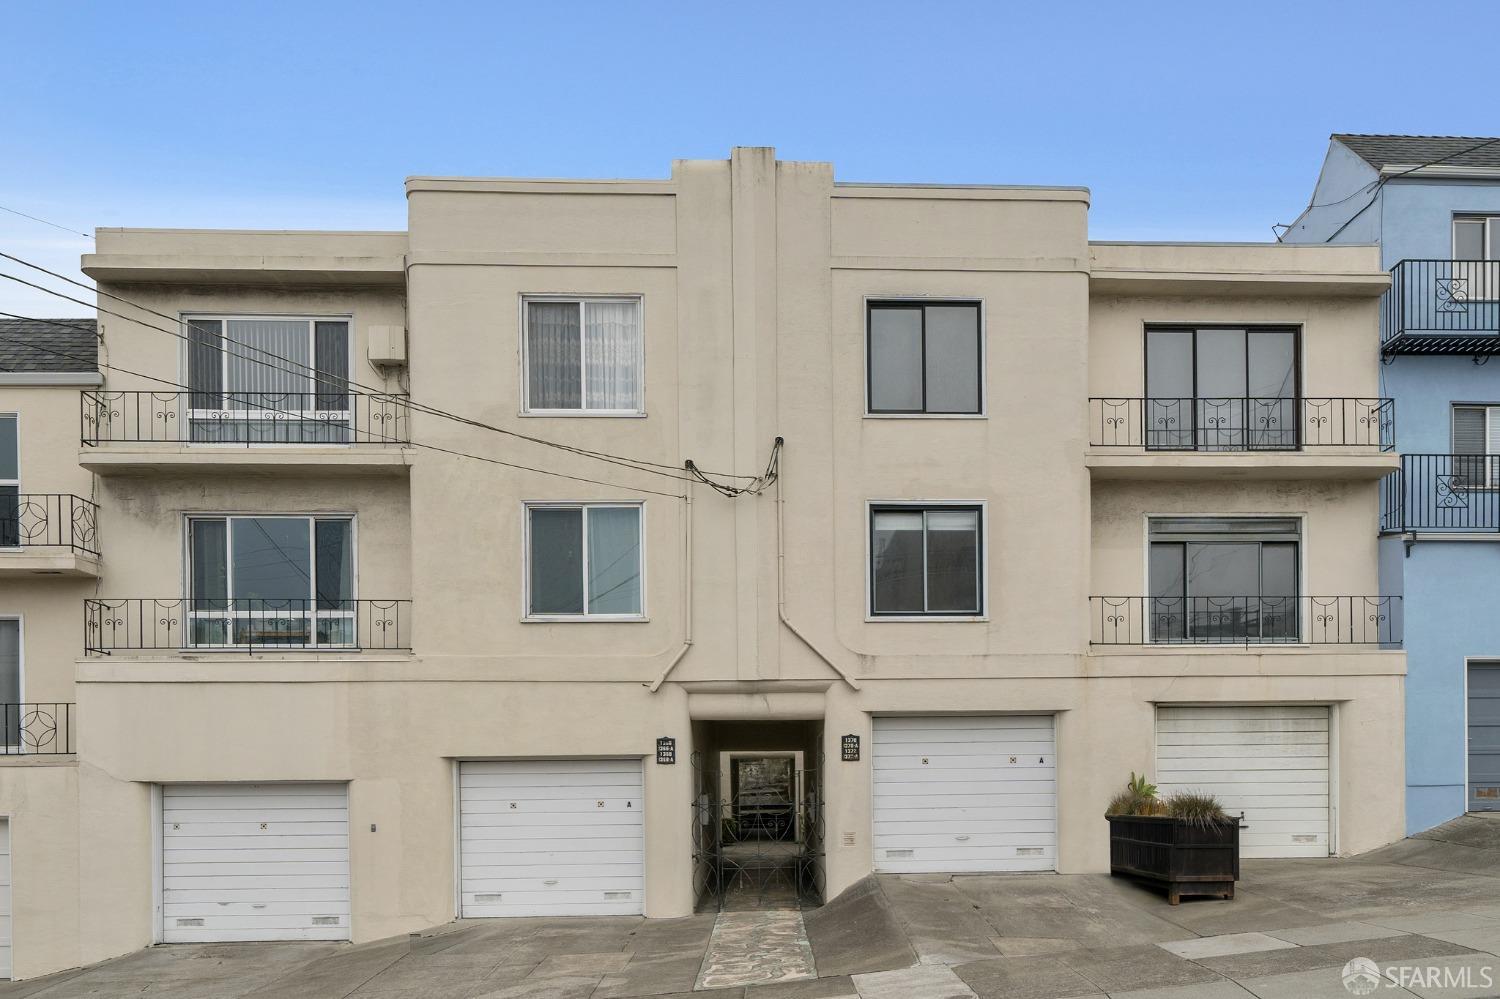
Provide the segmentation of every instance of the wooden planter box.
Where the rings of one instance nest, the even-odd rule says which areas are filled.
[[[1110,826],[1111,873],[1161,886],[1165,891],[1170,905],[1177,905],[1183,896],[1209,896],[1233,900],[1235,883],[1239,875],[1239,827],[1237,818],[1213,827],[1169,817],[1107,816]]]

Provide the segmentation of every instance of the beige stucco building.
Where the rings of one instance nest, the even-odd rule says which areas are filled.
[[[827,163],[778,162],[770,149],[736,149],[728,161],[677,161],[665,181],[559,181],[411,178],[407,233],[101,230],[83,269],[99,283],[102,384],[0,386],[0,413],[19,413],[23,488],[75,493],[97,503],[98,554],[0,551],[0,614],[24,619],[24,698],[74,705],[71,752],[0,756],[0,813],[9,818],[14,975],[24,978],[164,941],[317,937],[366,941],[470,916],[691,911],[725,886],[833,896],[872,871],[1107,871],[1106,801],[1134,769],[1170,788],[1208,788],[1244,817],[1247,856],[1353,854],[1399,838],[1403,829],[1400,606],[1377,593],[1377,480],[1392,468],[1389,405],[1376,398],[1377,305],[1385,280],[1374,248],[1089,243],[1085,189],[840,184]]]

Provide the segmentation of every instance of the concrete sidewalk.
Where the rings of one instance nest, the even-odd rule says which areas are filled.
[[[631,917],[460,921],[425,934],[356,946],[329,944],[178,945],[158,947],[79,971],[0,987],[0,999],[144,996],[153,999],[604,999],[693,995],[729,999],[1033,999],[1088,996],[1139,999],[1348,998],[1341,973],[1359,957],[1397,975],[1405,987],[1379,987],[1378,998],[1500,996],[1500,817],[1470,817],[1357,859],[1245,862],[1236,901],[1191,900],[1175,908],[1144,888],[1102,875],[972,875],[869,878],[819,910],[760,919],[740,912],[655,921]]]

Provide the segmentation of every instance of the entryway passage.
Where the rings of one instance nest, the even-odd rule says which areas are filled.
[[[821,903],[823,864],[823,824],[819,759],[821,726],[811,722],[730,722],[701,723],[695,728],[693,761],[697,791],[692,809],[693,865],[700,908],[725,910],[792,910]]]

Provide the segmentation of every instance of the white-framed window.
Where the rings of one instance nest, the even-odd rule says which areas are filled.
[[[0,548],[20,547],[20,505],[19,448],[18,415],[13,413],[0,413]]]
[[[1467,214],[1454,216],[1452,226],[1452,269],[1449,293],[1456,301],[1492,301],[1500,297],[1500,215]]]
[[[1457,488],[1500,488],[1500,405],[1474,404],[1453,404],[1452,409],[1452,485]]]
[[[643,503],[547,503],[526,504],[526,617],[533,619],[637,619],[644,616]]]
[[[979,415],[983,413],[983,339],[981,305],[976,301],[879,300],[867,302],[867,413],[873,415]]]
[[[910,503],[869,503],[869,608],[871,617],[975,617],[984,615],[984,505],[970,502]]]
[[[186,383],[191,388],[187,418],[191,441],[206,443],[338,443],[352,441],[352,401],[348,385],[350,366],[350,321],[348,317],[186,315]]]
[[[185,642],[195,647],[282,646],[286,647],[351,646],[356,642],[354,519],[347,515],[271,515],[195,515],[188,518],[188,627]]]
[[[526,296],[523,300],[523,397],[525,413],[539,414],[637,415],[643,412],[643,371],[642,300],[638,297],[576,297]]]

